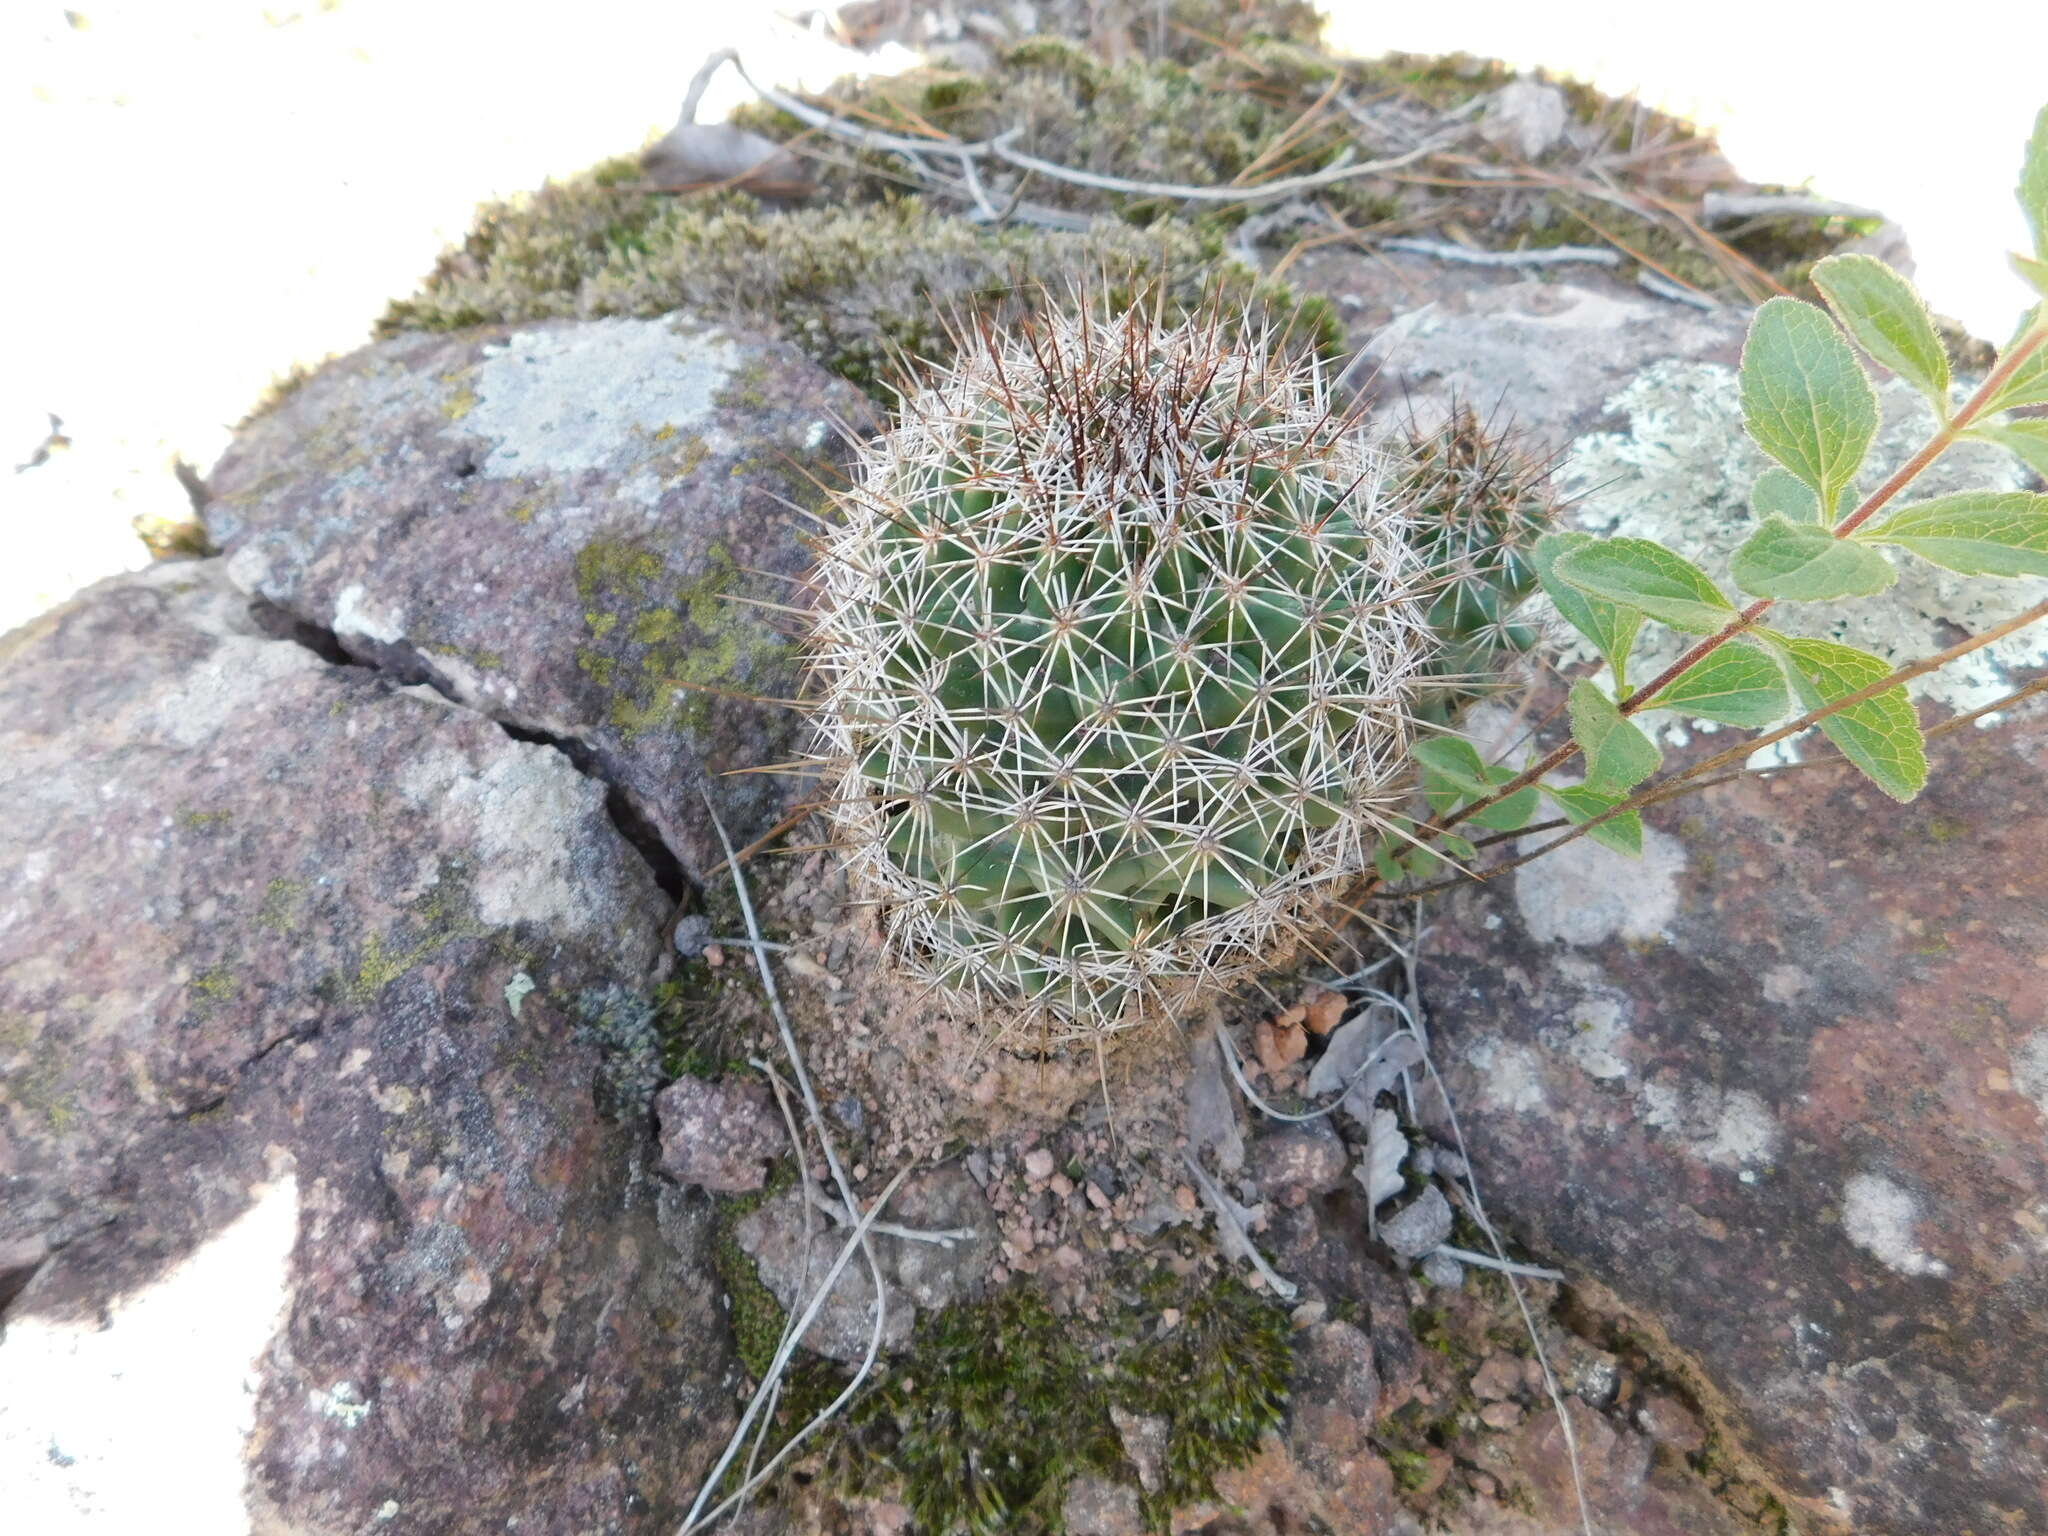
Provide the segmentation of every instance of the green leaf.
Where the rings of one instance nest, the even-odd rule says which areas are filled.
[[[1902,508],[1879,524],[1860,529],[1853,537],[1875,543],[1897,544],[1935,564],[1963,574],[2012,577],[2048,575],[2048,495],[2026,492],[1965,492]]]
[[[1661,762],[1661,752],[1642,731],[1620,713],[1618,706],[1587,679],[1573,684],[1568,703],[1572,735],[1586,758],[1585,787],[1599,791],[1624,793],[1653,774]]]
[[[2048,262],[2048,106],[2044,106],[2036,118],[2033,132],[2024,154],[2017,196],[2034,236],[2036,254]]]
[[[2005,411],[2048,402],[2048,341],[2036,346],[1986,404],[1981,415],[1988,416]],[[2001,352],[2001,358],[2010,353],[2037,328],[2048,329],[2048,315],[2043,306],[2038,306],[2024,317],[2013,338]]]
[[[2018,275],[2044,297],[2048,297],[2048,261],[2031,259],[2015,252],[2009,254],[2009,260]]]
[[[1843,754],[1884,792],[1899,801],[1910,801],[1926,783],[1927,769],[1924,746],[1915,711],[1901,684],[1819,721],[1821,729]],[[1883,659],[1840,643],[1771,634],[1770,638],[1785,659],[1794,688],[1806,709],[1818,708],[1880,681],[1894,670]]]
[[[1783,718],[1790,705],[1783,675],[1774,661],[1749,644],[1734,641],[1713,651],[1675,678],[1646,708],[1670,709],[1692,716],[1748,728],[1763,728]]]
[[[1877,429],[1878,409],[1875,393],[1838,327],[1817,307],[1781,296],[1765,302],[1753,320],[1742,353],[1740,381],[1745,428],[1765,451],[1819,493],[1822,505],[1832,505],[1837,492],[1852,480]]]
[[[1730,572],[1743,591],[1779,600],[1813,601],[1872,595],[1891,586],[1897,577],[1889,561],[1869,547],[1838,537],[1812,523],[1795,523],[1773,515],[1747,540],[1734,557]]]
[[[1445,832],[1438,835],[1438,842],[1445,853],[1469,866],[1478,857],[1478,850],[1472,842],[1452,832]]]
[[[1403,871],[1389,840],[1383,840],[1374,850],[1374,867],[1382,881],[1390,885],[1398,885],[1403,877]]]
[[[1950,376],[1947,355],[1923,299],[1905,278],[1881,261],[1865,254],[1829,256],[1815,267],[1811,277],[1839,321],[1873,360],[1913,384],[1933,401],[1939,413],[1946,417]]]
[[[1753,484],[1750,497],[1751,509],[1760,522],[1776,515],[1794,523],[1819,524],[1820,520],[1820,505],[1817,493],[1789,471],[1780,466],[1773,465],[1764,470]]]
[[[2038,475],[2048,480],[2048,418],[2024,418],[1985,424],[1971,428],[1968,435],[1999,444],[2007,448]]]
[[[1503,765],[1486,764],[1471,743],[1459,737],[1439,736],[1418,743],[1413,751],[1423,770],[1424,789],[1434,814],[1442,815],[1484,795],[1516,776],[1516,770]],[[1474,824],[1496,830],[1518,830],[1532,818],[1540,799],[1532,785],[1467,818]]]
[[[1562,787],[1544,785],[1545,790],[1573,825],[1583,824],[1619,803],[1623,796],[1605,793],[1583,785]],[[1630,811],[1612,818],[1586,834],[1600,844],[1631,857],[1641,855],[1642,825],[1639,813]]]
[[[1628,538],[1599,539],[1558,556],[1553,570],[1560,579],[1598,598],[1638,610],[1672,627],[1690,633],[1714,633],[1737,611],[1704,573],[1680,556],[1648,540]]]
[[[1617,679],[1618,686],[1625,681],[1627,660],[1642,621],[1641,612],[1591,595],[1557,576],[1554,565],[1564,555],[1598,542],[1591,534],[1553,531],[1542,536],[1533,547],[1532,559],[1540,584],[1562,617],[1598,649]]]

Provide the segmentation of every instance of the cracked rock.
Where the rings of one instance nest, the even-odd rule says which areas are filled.
[[[787,1131],[767,1086],[756,1080],[727,1078],[712,1082],[685,1075],[659,1094],[655,1108],[659,1120],[662,1170],[679,1183],[719,1193],[741,1193],[765,1187],[768,1161],[787,1148]]]
[[[726,774],[790,757],[800,725],[797,712],[761,700],[790,697],[796,676],[792,648],[749,597],[785,604],[808,565],[800,514],[841,471],[847,451],[832,421],[867,419],[865,399],[786,345],[673,317],[563,321],[388,339],[325,366],[275,409],[244,427],[211,476],[205,524],[236,582],[297,620],[329,632],[347,652],[520,728],[566,742],[697,881],[722,858],[699,791],[709,786],[738,845],[767,830],[798,791],[795,780],[771,774]]]
[[[669,904],[606,815],[603,791],[551,747],[518,741],[485,717],[267,636],[217,560],[111,578],[12,634],[0,648],[0,1251],[19,1288],[0,1338],[0,1451],[11,1500],[94,1496],[125,1529],[130,1502],[162,1491],[119,1474],[140,1464],[122,1426],[176,1424],[180,1460],[248,1506],[222,1519],[292,1530],[370,1530],[395,1499],[406,1529],[621,1529],[651,1511],[674,1521],[732,1416],[719,1385],[730,1366],[701,1213],[666,1222],[630,1173],[644,1127],[604,1120],[592,1100],[597,1048],[581,1043],[563,1002],[601,985],[650,985]],[[68,1472],[43,1453],[89,1420],[99,1443]],[[208,1341],[202,1357],[139,1342],[166,1325]]]

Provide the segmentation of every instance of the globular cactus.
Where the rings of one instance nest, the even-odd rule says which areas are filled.
[[[946,990],[1068,1038],[1126,1027],[1192,982],[1224,983],[1293,946],[1336,887],[1362,873],[1412,783],[1408,761],[1415,711],[1439,644],[1428,621],[1459,579],[1492,582],[1501,563],[1470,559],[1406,483],[1427,466],[1401,445],[1377,448],[1331,400],[1321,368],[1211,315],[1178,327],[1084,314],[968,342],[945,374],[904,399],[895,429],[868,443],[821,553],[811,635],[828,812],[857,884],[882,907],[886,941],[901,962]]]

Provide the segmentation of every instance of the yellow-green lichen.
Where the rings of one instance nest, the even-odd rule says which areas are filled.
[[[695,731],[707,723],[715,690],[757,685],[786,656],[786,643],[733,598],[739,570],[728,548],[715,542],[702,553],[696,575],[671,587],[663,558],[645,544],[603,539],[581,549],[576,561],[578,590],[585,605],[586,644],[577,654],[577,665],[603,693],[606,720],[630,739],[654,731]]]
[[[308,888],[304,882],[277,876],[269,882],[257,914],[257,922],[263,927],[279,935],[289,935],[296,925],[298,907]]]
[[[235,997],[240,985],[231,966],[223,964],[209,967],[199,972],[187,986],[190,1010],[194,1017],[204,1019],[211,1016]]]

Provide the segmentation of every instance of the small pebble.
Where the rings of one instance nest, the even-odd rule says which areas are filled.
[[[1319,991],[1305,1000],[1307,1028],[1319,1035],[1327,1035],[1342,1022],[1347,1006],[1346,1000],[1342,995],[1328,991]]]
[[[1072,1180],[1063,1173],[1054,1173],[1049,1182],[1049,1188],[1054,1196],[1063,1200],[1070,1196],[1075,1189]]]
[[[702,951],[702,957],[708,967],[715,968],[722,966],[725,960],[725,953],[722,946],[715,944],[707,944]]]
[[[1108,1210],[1112,1201],[1098,1183],[1091,1179],[1085,1186],[1086,1198],[1092,1206],[1099,1210]]]
[[[1198,1198],[1193,1188],[1185,1183],[1175,1187],[1174,1200],[1179,1209],[1185,1212],[1194,1212],[1198,1206]]]
[[[1517,1403],[1501,1401],[1487,1404],[1480,1412],[1479,1416],[1482,1423],[1493,1429],[1505,1431],[1517,1427],[1521,1421],[1523,1410]]]
[[[1055,1162],[1052,1152],[1043,1148],[1036,1148],[1025,1154],[1024,1167],[1027,1177],[1034,1182],[1044,1182],[1052,1176],[1055,1168]]]

